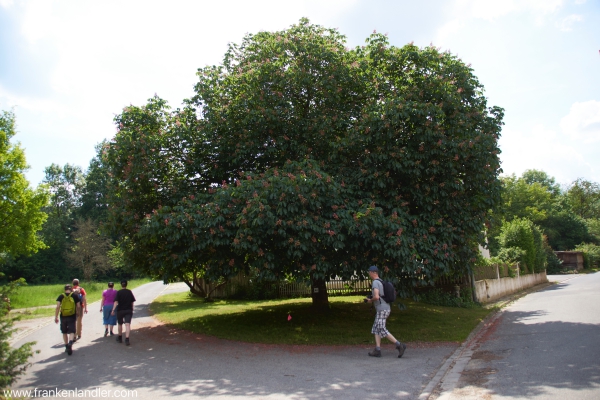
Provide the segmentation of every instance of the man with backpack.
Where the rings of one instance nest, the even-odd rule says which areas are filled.
[[[128,347],[130,344],[130,326],[133,314],[134,305],[133,304],[136,300],[131,290],[127,289],[127,281],[122,279],[121,284],[122,289],[118,291],[114,301],[114,303],[111,315],[115,315],[115,310],[117,310],[118,336],[115,340],[119,343],[122,343],[122,329],[124,323],[125,325],[125,343]]]
[[[72,284],[73,286],[73,293],[79,297],[82,310],[82,312],[78,314],[77,318],[77,322],[76,333],[77,337],[76,340],[80,340],[82,333],[82,324],[83,314],[88,312],[87,307],[86,290],[79,285],[79,280],[74,278]]]
[[[73,293],[72,286],[67,284],[64,288],[65,293],[58,296],[57,300],[57,304],[55,312],[55,323],[59,324],[59,311],[60,313],[60,328],[62,333],[66,351],[68,355],[72,355],[72,346],[75,338],[77,319],[77,315],[81,314],[81,304],[79,296]]]
[[[395,290],[390,282],[384,282],[379,277],[379,269],[375,266],[371,266],[368,270],[369,276],[372,281],[372,295],[364,300],[375,305],[376,313],[375,320],[372,329],[375,339],[376,345],[375,349],[368,353],[369,356],[377,357],[381,357],[381,338],[387,338],[390,342],[395,343],[397,349],[399,353],[398,358],[402,357],[407,346],[399,341],[386,329],[386,321],[390,314],[391,310],[390,304],[395,300]]]

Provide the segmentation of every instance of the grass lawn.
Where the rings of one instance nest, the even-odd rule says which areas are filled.
[[[50,284],[48,285],[29,285],[21,287],[17,291],[11,298],[11,307],[14,309],[53,305],[56,305],[56,298],[62,293],[64,293],[64,284]],[[81,282],[81,286],[86,290],[87,300],[90,303],[101,299],[102,291],[107,289],[107,282]],[[128,283],[128,288],[132,289],[143,284],[150,282],[151,280],[147,278],[133,279]],[[115,290],[120,288],[119,282],[115,282]],[[44,314],[41,310],[39,313]]]
[[[374,317],[374,313],[371,306],[362,302],[363,296],[330,297],[330,311],[323,313],[315,312],[311,307],[311,299],[297,299],[253,301],[219,300],[212,303],[207,303],[186,293],[176,293],[159,297],[151,305],[151,309],[159,320],[182,329],[226,339],[246,342],[288,344],[333,345],[351,345],[372,343],[374,339],[370,332]],[[391,316],[388,318],[387,327],[396,338],[402,341],[424,341],[428,342],[447,341],[464,341],[475,326],[493,310],[482,308],[474,308],[468,309],[436,306],[408,301],[402,301],[408,307],[403,312],[393,305]],[[293,318],[288,322],[288,314]]]

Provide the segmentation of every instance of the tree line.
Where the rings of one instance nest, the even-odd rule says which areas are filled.
[[[488,237],[491,254],[507,262],[520,262],[524,272],[534,272],[546,269],[550,272],[559,272],[562,268],[553,251],[575,250],[584,252],[586,266],[597,264],[600,258],[600,183],[580,178],[568,184],[560,185],[543,170],[527,170],[519,178],[515,175],[501,177],[502,187],[502,200],[494,213],[493,223],[489,224]]]
[[[69,164],[62,166],[53,164],[45,168],[43,181],[37,188],[31,189],[24,175],[27,168],[24,152],[18,143],[9,141],[16,135],[14,113],[5,111],[0,118],[3,145],[0,150],[1,164],[0,179],[2,222],[0,228],[0,262],[4,280],[12,281],[21,278],[30,283],[52,283],[69,281],[76,276],[88,280],[125,275],[129,273],[120,261],[120,252],[111,236],[101,232],[107,217],[107,205],[103,198],[106,191],[106,169],[99,154],[91,160],[87,170],[83,171],[81,167]],[[101,150],[102,144],[98,144],[97,150]]]

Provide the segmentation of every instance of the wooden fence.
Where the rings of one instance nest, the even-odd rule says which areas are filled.
[[[362,280],[357,277],[349,280],[344,280],[340,278],[334,279],[327,282],[327,290],[329,295],[340,295],[363,294],[368,293],[371,289],[371,282],[368,278]],[[307,297],[311,295],[311,289],[310,282],[306,281],[300,281],[291,283],[281,282],[275,282],[264,286],[266,290],[274,291],[279,298],[303,297]],[[249,277],[243,274],[239,274],[229,280],[227,284],[214,289],[206,285],[205,290],[212,290],[211,297],[218,298],[225,298],[234,296],[241,290],[246,290],[252,283]],[[511,266],[507,264],[496,264],[478,268],[474,272],[475,281],[490,279],[497,279],[511,276],[509,269],[515,270],[516,266]],[[429,290],[435,288],[442,288],[445,290],[450,290],[457,285],[463,287],[470,287],[471,284],[468,276],[457,276],[455,277],[441,277],[436,280],[434,286],[424,286],[416,291],[420,292]],[[511,275],[515,276],[516,272]]]

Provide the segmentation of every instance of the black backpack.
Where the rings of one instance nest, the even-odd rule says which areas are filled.
[[[378,280],[382,283],[384,291],[384,295],[379,294],[381,295],[380,296],[385,302],[389,304],[394,302],[396,299],[396,292],[395,288],[392,283],[388,281],[384,281],[380,279],[376,279]]]

